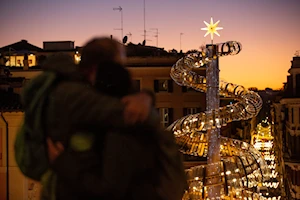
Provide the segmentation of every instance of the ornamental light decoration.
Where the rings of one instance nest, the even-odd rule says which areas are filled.
[[[220,128],[233,121],[246,120],[255,117],[259,112],[262,106],[262,99],[257,93],[248,90],[242,86],[219,80],[219,73],[218,58],[222,56],[235,55],[241,51],[241,43],[234,41],[229,41],[224,43],[206,45],[206,47],[200,51],[188,54],[176,62],[171,69],[170,76],[178,85],[190,87],[198,91],[207,93],[206,104],[207,102],[206,111],[199,113],[187,115],[173,122],[167,129],[173,131],[178,145],[182,153],[192,156],[207,158],[207,165],[199,165],[186,170],[189,184],[189,188],[183,198],[187,200],[201,199],[247,199],[252,200],[261,198],[256,191],[268,177],[268,169],[264,160],[258,151],[251,144],[237,140],[220,136]],[[207,31],[205,37],[210,33],[212,42],[214,34],[220,36],[218,32],[223,27],[218,27],[219,21],[214,23],[212,17],[210,24],[204,22],[207,27],[201,29]],[[219,95],[233,99],[237,102],[223,107],[219,107]],[[195,68],[206,68],[206,77],[202,76],[195,72]]]
[[[218,30],[222,30],[224,28],[222,27],[218,27],[218,25],[220,21],[219,19],[216,23],[213,23],[213,19],[212,16],[209,24],[205,21],[203,22],[207,25],[206,26],[205,28],[201,28],[201,30],[205,30],[207,31],[205,35],[203,36],[205,37],[209,34],[210,34],[212,43],[213,43],[213,38],[214,34],[218,35],[220,38],[220,36],[218,32]]]

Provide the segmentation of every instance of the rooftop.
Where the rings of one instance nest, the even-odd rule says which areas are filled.
[[[38,52],[43,51],[43,49],[34,45],[31,44],[26,41],[28,40],[21,40],[21,41],[5,46],[1,48],[0,47],[0,52],[3,51],[11,51],[12,53],[16,52],[17,53],[30,53],[32,51]]]

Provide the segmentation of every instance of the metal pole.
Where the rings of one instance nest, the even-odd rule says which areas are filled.
[[[145,0],[144,1],[144,41],[146,41],[146,28],[145,15]]]
[[[156,47],[158,47],[158,28],[151,28],[151,30],[156,30],[156,34],[153,36],[156,37]]]
[[[156,37],[156,45],[158,48],[158,30],[157,28]]]
[[[6,126],[6,200],[7,200],[11,199],[9,197],[9,134],[8,123],[5,118],[2,111],[1,112],[1,117],[3,120]]]
[[[130,31],[127,35],[130,37],[130,42],[132,42],[132,35]]]
[[[117,7],[119,8],[113,8],[113,10],[117,10],[121,12],[121,28],[119,29],[115,29],[117,30],[121,30],[121,40],[123,40],[123,10],[121,6]]]
[[[220,105],[219,90],[219,67],[217,53],[217,45],[210,44],[205,46],[209,51],[209,58],[213,60],[207,64],[206,73],[207,86],[206,101],[206,109],[209,113],[210,123],[214,124],[215,127],[216,120],[219,120],[217,115],[213,112],[218,109]],[[220,158],[220,128],[213,128],[207,131],[208,149],[208,155],[207,162],[209,166],[209,170],[207,170],[207,176],[209,177],[215,175],[219,175],[221,171]],[[221,185],[217,185],[221,181],[217,176],[214,178],[208,179],[207,183],[208,187],[208,195],[209,199],[218,199],[220,196]]]
[[[121,38],[123,41],[123,10],[120,6],[121,16]]]
[[[11,68],[11,48],[9,48],[9,64]]]
[[[181,51],[181,37],[183,34],[184,33],[180,33],[180,50],[178,51]]]

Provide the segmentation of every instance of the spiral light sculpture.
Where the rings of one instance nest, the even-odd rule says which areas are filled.
[[[262,107],[262,99],[257,93],[248,90],[242,86],[220,80],[219,92],[221,96],[229,97],[238,101],[237,103],[225,106],[215,110],[211,110],[196,114],[188,115],[176,121],[167,128],[173,130],[175,135],[188,134],[194,131],[204,131],[209,129],[218,128],[225,126],[231,121],[246,120],[256,116]],[[195,72],[193,70],[205,65],[212,60],[207,56],[208,52],[205,48],[202,52],[194,53],[188,55],[178,60],[171,70],[170,76],[178,85],[191,87],[200,92],[206,92],[206,77],[199,75]],[[241,50],[241,46],[239,42],[232,41],[217,45],[221,47],[221,51],[215,56],[233,55],[238,54]]]
[[[208,188],[221,186],[219,199],[260,199],[259,189],[264,181],[268,179],[269,173],[266,164],[258,151],[253,146],[241,141],[231,139],[224,137],[220,137],[220,152],[221,158],[220,162],[210,163],[206,165],[197,166],[186,170],[189,184],[189,188],[183,199],[208,199]],[[206,130],[215,129],[225,126],[232,121],[245,120],[255,117],[259,112],[262,106],[262,99],[257,93],[248,90],[242,86],[220,80],[219,85],[219,92],[220,96],[228,97],[237,101],[236,103],[200,113],[185,116],[172,123],[167,129],[173,131],[181,151],[185,154],[201,157],[208,157],[208,142]],[[170,77],[179,85],[190,87],[198,91],[203,92],[207,92],[206,77],[197,74],[195,69],[202,67],[211,62],[217,57],[228,55],[237,55],[241,50],[241,46],[240,42],[230,41],[216,45],[217,49],[213,57],[209,56],[209,49],[204,49],[198,52],[189,54],[176,62],[171,69]],[[218,180],[216,184],[211,185],[210,179]]]

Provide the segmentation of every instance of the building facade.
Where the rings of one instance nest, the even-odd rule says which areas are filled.
[[[74,56],[74,62],[80,61],[80,54],[81,48],[74,47],[74,43],[70,41],[56,42],[45,42],[43,50],[37,47],[37,51],[27,50],[33,46],[26,41],[18,42],[0,49],[1,53],[7,60],[2,67],[9,67],[9,74],[0,74],[0,91],[1,95],[0,102],[0,193],[0,199],[20,200],[35,199],[39,199],[40,184],[23,176],[17,166],[14,155],[14,143],[17,132],[22,122],[24,115],[20,101],[19,96],[23,85],[41,73],[42,69],[38,65],[49,55],[56,52],[64,52]],[[161,117],[161,125],[165,127],[169,125],[175,120],[187,114],[191,114],[205,110],[205,93],[196,92],[188,88],[177,85],[170,77],[170,71],[173,64],[179,59],[179,55],[160,55],[166,53],[160,48],[158,54],[153,48],[149,48],[142,52],[146,55],[150,53],[148,56],[129,56],[126,65],[132,76],[136,85],[140,90],[145,89],[153,91],[156,97],[156,107]],[[35,62],[27,67],[24,66],[24,59],[26,59],[26,54],[18,55],[19,57],[12,58],[11,48],[17,50],[24,49],[32,54],[35,58]],[[11,61],[20,59],[20,65],[16,65]],[[132,46],[132,48],[138,52],[141,46]],[[205,69],[201,69],[198,73],[205,73]]]
[[[283,173],[284,177],[286,192],[287,199],[296,200],[300,200],[300,57],[293,57],[293,59],[291,62],[291,67],[288,72],[287,81],[285,85],[284,91],[281,96],[279,100],[273,104],[273,111],[272,115],[274,119],[274,126],[275,137],[274,139],[278,141],[279,146],[278,148],[283,158],[282,165],[284,165]]]
[[[198,113],[206,110],[206,100],[205,93],[197,92],[190,88],[177,85],[170,77],[170,71],[173,64],[183,55],[181,54],[168,53],[161,48],[145,47],[138,45],[129,44],[126,46],[128,54],[126,66],[130,72],[137,88],[141,89],[146,89],[154,92],[156,99],[156,107],[160,115],[160,119],[162,127],[167,127],[174,121],[186,115]],[[38,199],[39,195],[39,184],[31,180],[24,177],[19,170],[15,162],[13,145],[17,131],[20,127],[23,117],[23,111],[21,107],[15,108],[16,103],[11,109],[0,109],[2,118],[0,118],[0,195],[0,199],[4,199],[8,193],[10,200],[29,199]],[[43,49],[36,49],[32,56],[36,58],[35,66],[30,66],[27,68],[23,66],[15,66],[11,68],[7,61],[5,65],[10,67],[10,74],[9,78],[13,79],[16,78],[22,79],[22,84],[24,84],[43,72],[40,66],[47,56],[56,52],[65,52],[74,57],[74,62],[80,62],[81,47],[74,47],[74,42],[70,41],[58,41],[56,42],[44,42]],[[246,139],[250,140],[250,133],[256,124],[254,120],[228,124],[228,126],[222,127],[222,135],[229,137],[234,133],[238,139]],[[6,76],[6,85],[2,88],[8,96],[7,102],[11,102],[9,97],[20,94],[21,87],[14,87]],[[202,164],[206,162],[206,158],[202,159],[188,158],[189,162],[184,163],[187,168],[197,165]],[[5,51],[8,48],[17,48],[16,43],[0,49],[5,56],[9,59],[9,52]],[[221,99],[221,106],[233,103],[233,99]],[[196,72],[201,75],[205,76],[206,70],[204,67],[198,69]],[[29,48],[32,45],[22,40],[21,43]],[[0,98],[0,107],[2,103]]]

